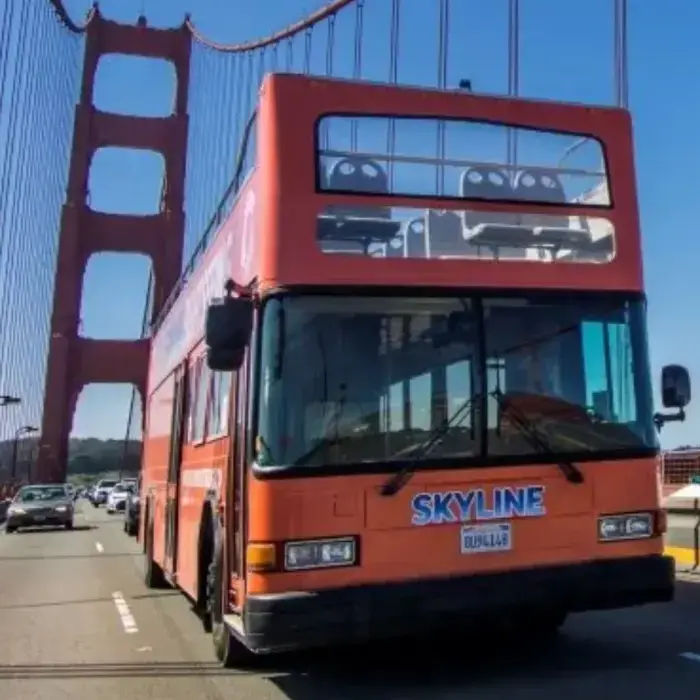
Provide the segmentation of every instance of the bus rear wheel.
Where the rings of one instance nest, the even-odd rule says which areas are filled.
[[[223,570],[223,548],[220,542],[214,548],[213,556],[207,571],[207,609],[206,613],[209,617],[212,638],[216,655],[224,667],[229,668],[250,664],[254,656],[229,630],[223,619],[223,598],[222,594],[224,581]]]

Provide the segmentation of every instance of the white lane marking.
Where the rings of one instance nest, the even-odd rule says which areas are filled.
[[[112,594],[112,596],[121,619],[122,624],[126,633],[129,634],[138,633],[138,628],[134,618],[121,592],[117,591]]]
[[[700,662],[700,654],[691,652],[682,652],[684,653],[680,653],[680,656],[686,659],[698,662]]]
[[[96,542],[95,544],[97,552],[99,553],[103,553],[104,552],[104,548],[102,544],[100,542]]]

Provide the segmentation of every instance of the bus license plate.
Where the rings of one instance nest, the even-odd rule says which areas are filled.
[[[482,552],[507,551],[512,549],[512,532],[510,523],[496,523],[490,524],[463,526],[461,530],[461,554],[467,554]]]

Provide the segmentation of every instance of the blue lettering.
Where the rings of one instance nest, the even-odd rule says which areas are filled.
[[[545,510],[543,502],[544,494],[544,486],[529,486],[526,490],[526,514],[529,516],[541,516],[545,514]]]
[[[500,518],[504,517],[503,508],[503,496],[502,489],[496,487],[493,491],[493,499],[494,505],[493,510],[494,514],[494,518]]]
[[[457,502],[459,509],[460,520],[463,522],[470,520],[470,510],[473,504],[474,498],[474,491],[463,492],[455,491],[453,494]]]
[[[498,487],[492,489],[492,508],[489,507],[487,493],[482,489],[463,491],[421,493],[415,494],[412,499],[412,524],[421,526],[433,523],[437,524],[497,519],[528,516],[533,517],[545,515],[544,496],[545,486],[533,486],[524,487]]]
[[[433,494],[433,522],[437,524],[445,522],[456,522],[456,518],[449,506],[454,496],[454,492],[449,492],[445,494],[437,493]]]
[[[493,510],[489,510],[486,506],[486,497],[484,491],[480,489],[476,491],[476,518],[480,520],[490,519],[494,519],[494,514]]]
[[[525,505],[525,490],[521,488],[514,489],[510,487],[505,487],[503,490],[503,517],[512,517],[516,515],[520,516],[525,515],[526,508]]]
[[[420,493],[413,496],[412,505],[414,513],[412,519],[412,523],[415,525],[425,525],[430,523],[432,518],[431,501],[432,499],[431,494],[425,493]]]

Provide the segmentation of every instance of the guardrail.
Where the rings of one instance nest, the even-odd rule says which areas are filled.
[[[689,450],[687,451],[676,451],[663,453],[661,458],[662,482],[666,488],[666,486],[670,487],[675,486],[679,488],[684,485],[695,482],[695,480],[700,481],[700,450]]]

